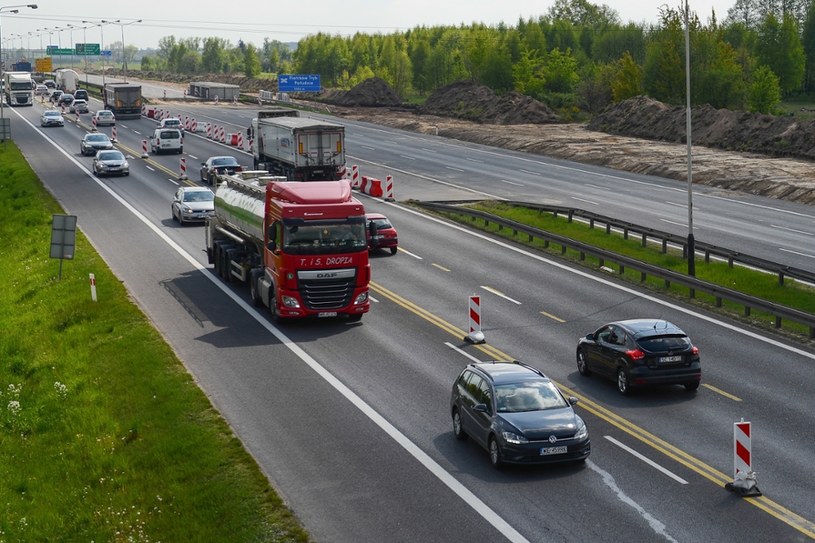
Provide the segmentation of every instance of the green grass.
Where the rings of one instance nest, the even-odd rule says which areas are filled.
[[[604,225],[593,228],[581,221],[568,222],[567,217],[559,216],[520,206],[514,206],[501,202],[485,201],[472,204],[468,207],[492,213],[497,216],[557,234],[667,269],[687,274],[687,261],[680,250],[668,249],[667,253],[662,253],[660,244],[649,241],[644,248],[639,235],[632,235],[626,240],[621,233],[613,231],[607,235]],[[696,278],[815,315],[815,289],[788,278],[780,286],[777,275],[761,272],[736,265],[731,267],[725,262],[712,259],[707,263],[702,259],[696,258]],[[601,264],[598,259],[587,255],[581,261],[579,252],[569,249],[563,254],[560,246],[554,243],[546,245],[543,240],[535,239],[530,242],[525,234],[514,235],[511,229],[500,229],[494,222],[485,227],[482,219],[475,220],[453,213],[444,213],[449,218],[514,240],[537,249],[561,256],[597,270]],[[710,308],[764,327],[774,327],[775,322],[773,316],[753,310],[747,319],[742,305],[725,302],[718,308],[713,297],[697,292],[694,301]],[[643,284],[649,288],[663,291],[678,298],[688,300],[689,290],[685,287],[671,284],[667,289],[662,279],[648,277]],[[782,321],[783,331],[806,337],[808,329],[792,322]],[[638,271],[627,269],[620,277],[631,282],[640,283],[641,276]],[[619,276],[619,265],[608,261],[602,264]]]
[[[75,259],[64,261],[62,279],[58,280],[59,261],[48,259],[51,215],[63,213],[41,184],[12,143],[0,145],[0,238],[4,247],[0,267],[0,517],[0,541],[155,541],[172,542],[215,541],[248,542],[308,541],[308,536],[279,498],[252,459],[149,321],[129,299],[127,292],[82,235],[78,235]],[[88,274],[95,273],[99,302],[91,302]]]

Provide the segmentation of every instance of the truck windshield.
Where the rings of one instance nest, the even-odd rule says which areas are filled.
[[[10,82],[10,89],[13,91],[28,91],[32,90],[30,82]]]
[[[284,252],[291,254],[337,254],[367,250],[367,243],[364,217],[355,217],[347,220],[319,221],[284,221],[282,248]]]

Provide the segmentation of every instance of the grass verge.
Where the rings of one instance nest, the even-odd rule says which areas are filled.
[[[607,234],[605,228],[590,228],[588,224],[580,221],[569,222],[566,217],[496,201],[481,201],[467,206],[549,232],[557,234],[667,269],[682,273],[687,273],[687,262],[683,257],[681,250],[669,248],[666,253],[662,253],[660,244],[650,243],[643,247],[638,236],[625,239],[621,233],[613,231]],[[815,314],[815,288],[788,278],[780,286],[777,276],[740,266],[731,267],[725,262],[712,259],[708,262],[697,258],[696,277],[703,280],[769,301],[810,313]],[[808,328],[785,320],[781,330],[774,329],[775,321],[771,315],[753,310],[749,316],[744,315],[742,306],[724,302],[721,307],[716,307],[714,298],[698,292],[692,301],[709,309],[763,328],[788,333],[798,341],[807,339]],[[468,217],[451,213],[441,213],[451,219],[577,263],[593,269],[600,269],[600,261],[588,255],[585,260],[580,260],[578,251],[567,250],[563,255],[560,246],[553,244],[546,246],[542,240],[528,241],[525,235],[514,236],[511,230],[501,229],[494,222],[485,227],[483,221],[473,221]],[[664,281],[650,277],[641,283],[639,271],[627,270],[621,275],[616,264],[606,262],[602,264],[615,275],[633,283],[642,284],[649,289],[660,291],[688,302],[688,288],[676,285],[665,287]]]
[[[66,261],[61,280],[57,280],[59,261],[48,259],[52,214],[64,213],[45,190],[16,147],[8,141],[0,147],[0,234],[4,250],[0,265],[0,513],[0,541],[156,541],[305,542],[310,538],[159,334],[129,298],[126,291],[80,232],[74,260]],[[100,303],[91,302],[88,273],[95,275]]]

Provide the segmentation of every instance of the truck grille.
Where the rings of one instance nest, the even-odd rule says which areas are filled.
[[[350,303],[354,292],[355,282],[355,277],[324,280],[316,279],[300,280],[300,293],[304,303],[308,309],[323,311],[324,310],[334,310],[342,308],[346,306]]]

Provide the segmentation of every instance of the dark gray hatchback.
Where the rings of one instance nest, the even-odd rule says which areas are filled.
[[[636,319],[608,323],[578,341],[576,356],[578,369],[581,375],[588,376],[595,372],[614,380],[620,393],[627,396],[635,386],[683,384],[687,390],[694,391],[699,387],[701,380],[701,368],[699,351],[684,331],[670,322],[659,319]]]
[[[554,384],[538,369],[522,363],[497,361],[470,364],[462,371],[452,387],[450,406],[454,436],[462,441],[468,436],[488,451],[491,464],[497,468],[506,463],[530,464],[583,461],[590,455],[591,446],[587,426],[572,408],[577,398],[566,398]]]

